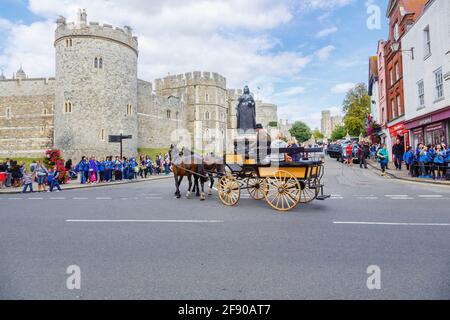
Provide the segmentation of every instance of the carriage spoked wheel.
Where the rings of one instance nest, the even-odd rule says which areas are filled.
[[[230,206],[236,206],[240,199],[240,185],[238,181],[232,176],[227,176],[222,177],[219,181],[218,189],[219,197],[223,204]]]
[[[288,172],[280,170],[275,172],[273,176],[270,176],[265,179],[266,189],[265,198],[267,203],[273,208],[279,211],[287,211],[291,210],[297,206],[300,200],[301,191],[301,187],[299,182],[295,176]]]
[[[311,202],[316,199],[319,194],[319,189],[315,188],[310,188],[310,182],[306,181],[301,181],[300,183],[301,187],[300,198],[299,202],[302,204],[307,204]],[[314,184],[316,183],[315,181]]]
[[[256,177],[252,177],[247,179],[247,188],[248,192],[252,198],[256,200],[260,200],[264,199],[265,193],[267,192],[266,183],[264,179]]]

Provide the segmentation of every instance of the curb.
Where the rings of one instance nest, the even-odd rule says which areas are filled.
[[[408,178],[400,177],[391,173],[387,172],[386,171],[386,175],[393,179],[395,179],[403,181],[414,182],[426,184],[430,184],[444,186],[449,186],[450,188],[450,183],[446,182],[436,181],[432,181],[419,179],[413,178]],[[368,165],[372,168],[376,170],[381,172],[382,170],[376,166],[371,163],[368,162]]]
[[[128,181],[124,181],[109,183],[83,185],[79,184],[75,185],[61,185],[61,187],[62,191],[69,190],[82,189],[99,188],[108,187],[112,187],[121,185],[148,182],[162,180],[173,178],[173,175],[169,175],[171,176],[166,176],[151,178],[136,180]],[[11,194],[22,194],[22,190],[10,190],[0,189],[0,196],[4,194],[6,195]],[[1,191],[4,190],[6,191]]]

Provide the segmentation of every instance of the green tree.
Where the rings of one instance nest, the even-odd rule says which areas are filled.
[[[311,130],[304,122],[298,121],[294,123],[292,127],[289,131],[291,135],[295,137],[298,141],[300,143],[302,143],[309,140],[310,139],[312,135]]]
[[[346,129],[344,125],[340,125],[335,128],[332,133],[331,138],[332,141],[343,139],[346,135],[347,133]]]
[[[361,134],[367,134],[366,130],[364,127],[364,121],[367,116],[370,112],[370,105],[371,101],[367,91],[366,85],[364,83],[360,83],[350,90],[348,92],[343,102],[343,111],[345,115],[344,120],[345,127],[348,131],[350,135],[355,137]]]
[[[312,134],[314,136],[315,140],[319,140],[324,138],[324,136],[317,127],[316,130],[315,128]]]

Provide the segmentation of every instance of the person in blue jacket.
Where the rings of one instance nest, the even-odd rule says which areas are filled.
[[[414,175],[413,174],[413,168],[414,156],[412,151],[412,147],[408,147],[406,152],[405,152],[403,156],[403,160],[405,163],[410,176]]]
[[[383,177],[385,174],[385,172],[387,168],[387,165],[389,161],[389,157],[387,149],[385,144],[384,143],[378,151],[377,154],[378,163],[379,161],[381,168]]]
[[[429,153],[428,151],[428,147],[424,145],[419,154],[418,161],[420,169],[420,176],[421,178],[425,178],[428,177],[429,170],[428,168],[430,161]]]
[[[105,180],[106,182],[110,182],[112,179],[112,157],[110,156],[106,158],[105,163]]]
[[[123,164],[120,158],[117,156],[115,161],[114,164],[115,176],[115,180],[120,181],[122,180],[123,176]]]
[[[104,158],[103,158],[96,164],[98,165],[99,173],[99,181],[101,182],[105,182],[106,178],[105,171],[105,166],[106,162]]]
[[[443,149],[441,145],[437,145],[434,153],[433,166],[433,179],[437,180],[435,179],[441,180],[444,176],[443,172],[444,170],[444,165],[446,156],[446,152]]]

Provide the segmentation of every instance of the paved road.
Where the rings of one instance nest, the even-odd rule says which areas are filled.
[[[289,214],[279,214],[264,203],[244,198],[236,208],[228,208],[219,203],[216,194],[203,203],[195,199],[173,199],[173,181],[161,181],[86,190],[75,190],[59,193],[10,196],[0,196],[0,298],[5,299],[287,299],[387,299],[450,298],[450,188],[402,182],[381,177],[373,171],[347,167],[330,160],[327,164],[326,179],[327,191],[333,195],[332,199],[299,207]],[[66,285],[66,268],[75,264],[81,268],[81,290],[67,290]],[[367,268],[372,265],[380,266],[381,274],[381,290],[369,290],[366,285]]]

